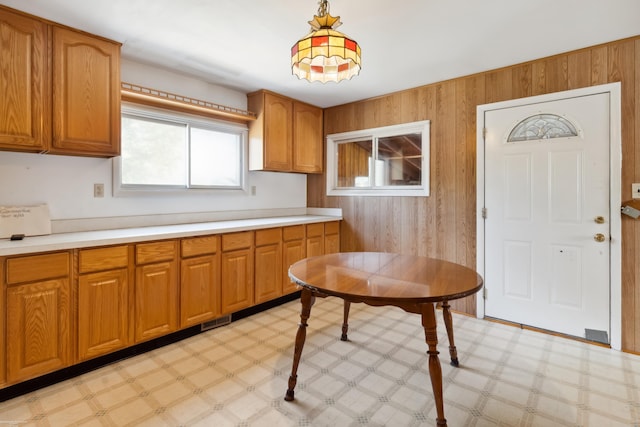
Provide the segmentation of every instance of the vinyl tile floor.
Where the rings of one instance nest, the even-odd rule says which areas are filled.
[[[293,301],[255,315],[7,401],[0,403],[0,426],[266,426],[434,426],[436,416],[428,370],[425,339],[419,316],[393,307],[369,307],[358,303],[351,306],[349,342],[340,341],[342,302],[337,298],[318,299],[312,310],[298,377],[294,402],[283,401],[292,362],[293,346],[299,320],[299,301]],[[640,357],[586,343],[456,314],[453,318],[460,368],[450,367],[445,327],[438,311],[440,357],[443,373],[445,412],[449,426],[640,426]]]

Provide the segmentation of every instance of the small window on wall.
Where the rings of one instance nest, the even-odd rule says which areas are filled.
[[[245,176],[245,150],[247,130],[245,126],[167,111],[131,106],[125,106],[122,111],[121,130],[121,155],[114,163],[114,186],[117,194],[138,193],[146,191],[225,190],[244,190]]]
[[[328,135],[327,139],[327,195],[415,196],[429,196],[429,120],[413,123]]]

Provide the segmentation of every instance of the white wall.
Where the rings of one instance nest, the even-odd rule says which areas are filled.
[[[212,193],[192,195],[149,195],[137,197],[113,197],[112,192],[112,160],[108,159],[7,152],[0,152],[0,205],[30,205],[40,203],[48,203],[52,220],[61,220],[112,217],[122,217],[122,225],[126,226],[126,217],[143,215],[277,209],[302,208],[306,207],[306,175],[300,174],[250,172],[248,186],[256,186],[256,195],[245,193],[226,194]],[[246,109],[246,94],[134,62],[123,60],[122,81],[187,96],[237,108]],[[103,183],[105,187],[105,198],[93,198],[93,183]]]

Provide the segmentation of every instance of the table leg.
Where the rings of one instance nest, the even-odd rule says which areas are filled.
[[[350,308],[351,303],[345,299],[344,304],[344,314],[342,327],[342,331],[341,340],[344,341],[348,341],[348,335],[347,337],[348,329],[348,320]]]
[[[457,355],[457,350],[454,341],[454,335],[452,323],[452,318],[448,301],[443,301],[442,305],[444,321],[448,337],[449,343],[449,351],[451,359],[451,365],[455,367],[459,367],[459,361]]]
[[[302,305],[300,318],[301,318],[296,336],[292,369],[288,382],[288,388],[286,392],[285,399],[286,401],[290,401],[294,400],[294,389],[297,382],[297,371],[306,337],[307,322],[310,316],[311,307],[315,301],[315,297],[309,289],[303,288],[301,292],[301,305]]]
[[[437,324],[435,316],[435,309],[433,303],[426,303],[421,305],[422,323],[425,332],[426,342],[428,346],[429,364],[429,372],[436,406],[437,416],[437,426],[447,426],[446,420],[444,416],[443,388],[442,383],[442,374],[440,362],[438,357],[437,344]]]

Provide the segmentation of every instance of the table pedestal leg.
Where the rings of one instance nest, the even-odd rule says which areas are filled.
[[[310,316],[311,307],[315,301],[315,297],[309,289],[303,288],[301,292],[301,304],[302,306],[300,318],[301,318],[296,336],[292,369],[288,382],[288,388],[286,392],[285,399],[286,401],[290,401],[294,400],[294,391],[297,381],[297,371],[306,337],[307,322]]]
[[[421,306],[422,323],[425,333],[426,341],[428,348],[427,354],[429,355],[429,372],[436,406],[437,416],[437,426],[448,426],[444,415],[443,388],[442,383],[442,374],[440,362],[438,357],[437,344],[437,324],[435,316],[435,309],[433,303],[426,303]]]
[[[351,302],[345,300],[344,303],[344,314],[342,327],[342,331],[341,340],[344,341],[348,341],[348,335],[347,337],[348,329],[348,320]]]
[[[457,350],[454,341],[454,335],[452,323],[452,318],[448,301],[443,301],[442,305],[444,321],[448,337],[449,343],[449,351],[451,359],[451,365],[455,367],[459,367],[459,361],[457,355]]]

